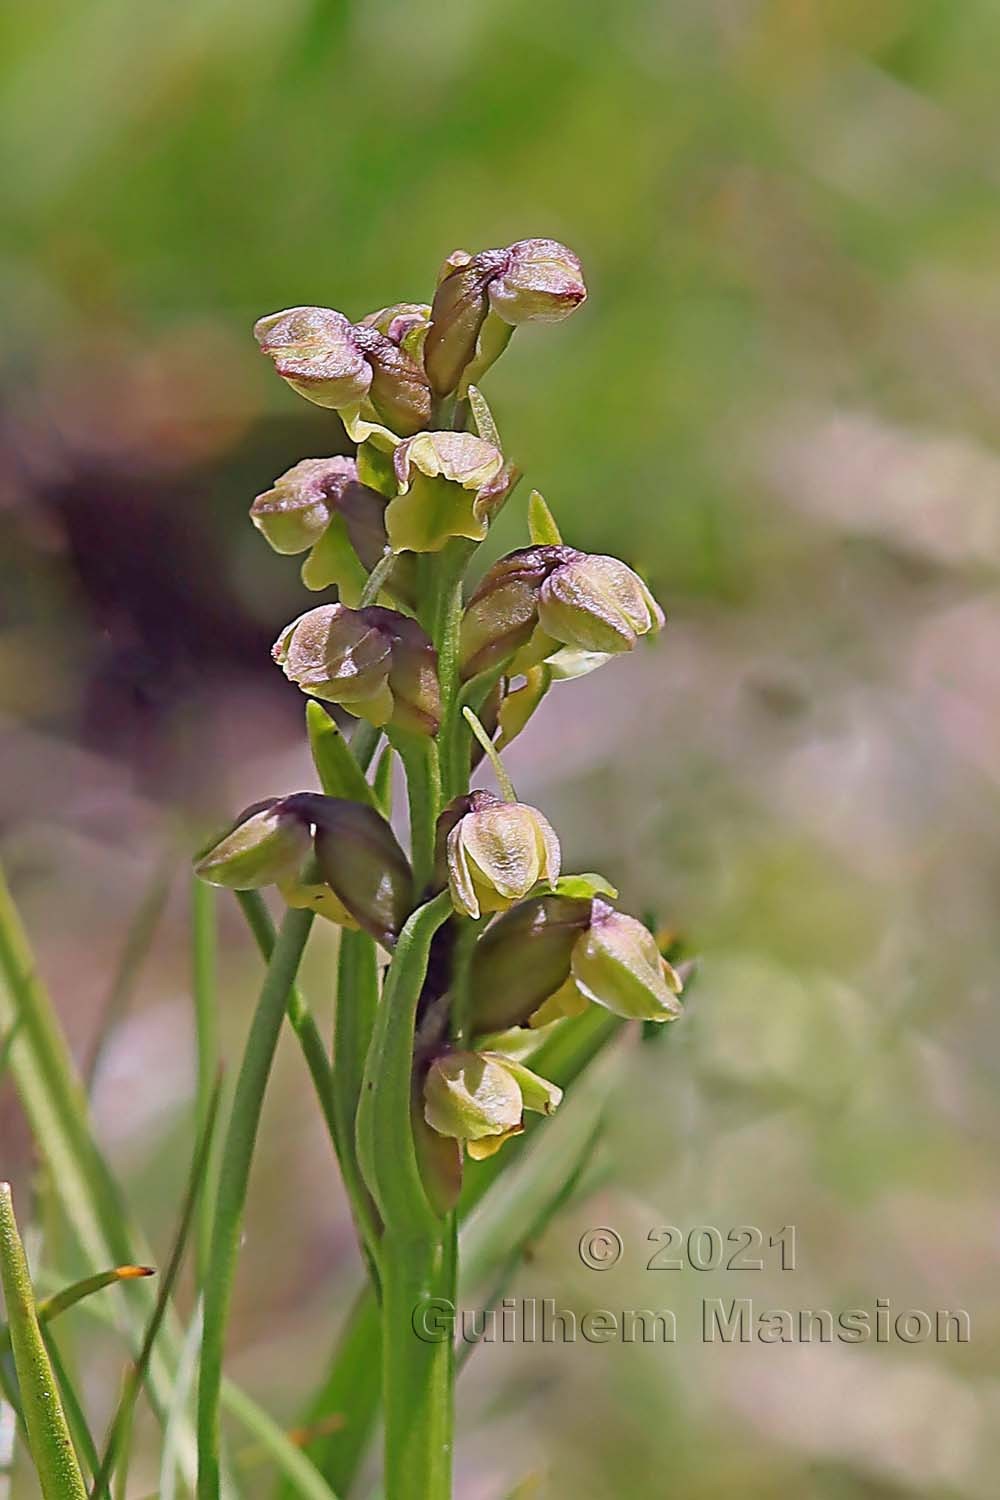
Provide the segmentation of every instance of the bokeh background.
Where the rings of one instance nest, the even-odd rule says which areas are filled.
[[[245,520],[250,499],[293,461],[343,446],[337,419],[295,398],[257,357],[248,329],[261,312],[316,301],[359,315],[390,300],[426,298],[443,255],[542,233],[566,240],[582,254],[592,294],[585,311],[557,330],[525,330],[486,383],[506,441],[576,546],[619,553],[644,570],[670,615],[658,644],[556,693],[508,757],[522,797],[543,806],[562,834],[567,868],[600,869],[703,957],[688,1017],[658,1044],[628,1046],[609,1071],[609,1125],[600,1187],[547,1230],[514,1289],[576,1308],[674,1307],[681,1331],[674,1347],[482,1348],[462,1376],[458,1496],[499,1500],[527,1475],[548,1470],[552,1495],[981,1500],[995,1493],[1000,1450],[996,1050],[1000,707],[1000,120],[996,90],[1000,11],[990,0],[489,0],[412,6],[380,0],[17,1],[3,10],[0,434],[0,850],[78,1059],[92,1062],[96,1126],[156,1247],[168,1244],[182,1187],[193,1091],[186,851],[249,800],[310,785],[298,696],[267,660],[275,630],[302,607],[295,560],[275,558]],[[230,1348],[232,1373],[285,1424],[298,1417],[360,1275],[342,1197],[296,1047],[284,1041],[256,1161]],[[752,1295],[759,1307],[967,1308],[970,1344],[706,1347],[697,1336],[700,1298]],[[649,1231],[664,1224],[797,1226],[796,1272],[645,1272]],[[226,1054],[237,1057],[259,968],[232,908],[220,903]],[[8,1081],[0,1098],[0,1173],[30,1188],[34,1155]],[[114,1403],[122,1352],[83,1333],[88,1399],[98,1422]],[[616,1227],[626,1251],[613,1271],[587,1271],[575,1247],[593,1225]],[[524,485],[483,549],[484,559],[525,541]],[[326,1018],[332,932],[314,943],[305,983]],[[148,1495],[156,1473],[140,1451],[130,1494]],[[19,1470],[13,1500],[35,1492]]]

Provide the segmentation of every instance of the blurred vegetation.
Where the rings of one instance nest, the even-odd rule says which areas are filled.
[[[823,1500],[991,1496],[997,1467],[995,1212],[1000,1121],[988,1059],[996,1048],[1000,565],[1000,198],[997,193],[999,8],[985,0],[551,0],[437,4],[203,0],[41,0],[0,14],[3,346],[0,356],[0,845],[78,1055],[88,1056],[135,913],[169,861],[250,799],[311,783],[301,747],[301,702],[268,663],[268,642],[301,601],[295,562],[277,563],[244,519],[251,498],[294,460],[344,445],[336,419],[295,399],[255,354],[248,327],[261,312],[316,301],[359,315],[390,300],[426,297],[445,254],[547,233],[580,251],[592,291],[587,309],[560,329],[523,332],[487,384],[507,444],[577,546],[620,553],[647,573],[671,620],[657,647],[559,692],[509,757],[519,787],[561,830],[569,868],[599,868],[703,955],[690,1015],[666,1046],[636,1047],[614,1099],[602,1192],[549,1227],[516,1291],[578,1307],[674,1306],[687,1330],[701,1296],[752,1296],[763,1306],[967,1307],[970,1345],[709,1348],[690,1334],[672,1348],[481,1349],[465,1374],[458,1494],[500,1500],[532,1467],[551,1469],[554,1497],[676,1492],[695,1500],[788,1493]],[[290,1048],[265,1123],[240,1274],[232,1357],[238,1377],[282,1422],[295,1420],[355,1284],[354,1250],[327,1148]],[[98,1127],[154,1244],[165,1254],[181,1194],[192,1088],[184,883],[179,879],[102,1059],[94,1094]],[[669,1223],[799,1227],[795,1274],[644,1273],[649,1229]],[[223,925],[224,1043],[241,1036],[257,962],[230,914]],[[14,1099],[1,1085],[0,1172],[28,1184],[34,1157]],[[101,1419],[116,1400],[116,1352],[82,1337],[89,1399]],[[625,1237],[622,1265],[602,1277],[577,1262],[579,1234],[603,1222]],[[524,541],[524,486],[484,547],[486,558]],[[310,955],[308,983],[320,1009],[328,990],[329,941]],[[45,1258],[68,1275],[79,1268],[54,1225]],[[138,1431],[134,1496],[154,1488]]]

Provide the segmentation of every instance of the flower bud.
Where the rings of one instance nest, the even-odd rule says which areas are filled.
[[[611,654],[632,650],[639,636],[662,629],[664,614],[641,578],[623,563],[613,557],[583,554],[552,571],[539,591],[538,616],[541,629],[555,640],[580,651]]]
[[[541,586],[552,571],[565,563],[586,556],[571,547],[542,545],[519,549],[501,559],[489,569],[470,598],[462,619],[460,652],[462,677],[468,679],[507,660],[530,641],[538,622],[538,597]]]
[[[469,1155],[477,1160],[493,1155],[508,1138],[522,1132],[525,1109],[551,1115],[561,1099],[561,1091],[520,1064],[499,1053],[455,1052],[438,1057],[430,1068],[424,1085],[425,1120],[438,1134],[465,1142]]]
[[[584,997],[627,1019],[669,1021],[681,1013],[681,1007],[676,998],[681,989],[681,981],[669,964],[662,958],[653,935],[636,919],[618,911],[599,896],[593,899],[590,926],[574,945],[571,962],[572,980]]]
[[[290,679],[311,696],[340,704],[350,712],[378,726],[388,724],[422,734],[436,734],[440,721],[440,700],[434,647],[418,624],[409,617],[374,605],[357,611],[340,604],[326,604],[307,612],[287,626],[275,644],[272,655]]]
[[[503,802],[486,792],[476,791],[468,796],[469,807],[447,835],[447,862],[449,886],[456,910],[475,919],[483,913],[503,911],[528,894],[540,881],[552,884],[559,876],[560,848],[553,828],[538,810],[525,804]]]
[[[641,578],[616,558],[584,553],[563,545],[540,545],[517,550],[490,568],[471,597],[463,617],[461,640],[461,673],[466,680],[489,668],[509,663],[510,675],[521,674],[547,660],[556,678],[577,676],[603,663],[609,656],[632,649],[639,636],[662,628],[664,614]]]
[[[405,435],[416,433],[425,428],[431,419],[432,401],[430,386],[422,366],[410,353],[376,328],[362,324],[354,327],[352,332],[355,343],[371,368],[371,381],[368,397],[376,415],[394,432]]]
[[[515,326],[530,321],[556,322],[566,318],[586,300],[587,291],[579,258],[564,245],[550,239],[527,239],[508,247],[506,268],[489,284],[489,298],[492,309],[505,321]]]
[[[504,249],[489,249],[473,255],[457,250],[446,261],[435,295],[424,348],[424,365],[435,394],[441,397],[457,390],[463,396],[470,380],[478,381],[507,345],[512,327],[528,321],[561,321],[587,298],[579,259],[567,247],[548,239],[527,239]]]
[[[386,543],[384,520],[385,498],[358,481],[355,460],[338,455],[327,458],[304,459],[280,476],[271,489],[256,497],[250,511],[251,519],[277,553],[297,554],[319,543],[335,514],[343,517],[350,542],[366,570],[370,571],[383,553]]]
[[[297,307],[263,317],[255,323],[254,334],[262,351],[272,359],[277,371],[295,391],[319,406],[337,409],[364,401],[372,381],[372,371],[355,342],[352,325],[341,313],[322,307]]]
[[[455,251],[445,264],[432,304],[431,319],[424,346],[424,366],[436,396],[444,396],[455,390],[467,365],[473,360],[480,332],[489,310],[488,289],[490,281],[505,264],[505,251],[484,251],[474,257],[463,251]]]
[[[438,551],[455,535],[479,541],[486,536],[491,519],[510,492],[514,479],[513,471],[505,468],[501,452],[492,444],[472,434],[456,432],[422,432],[398,445],[393,460],[399,493],[387,506],[386,523],[389,539],[394,549],[422,552]]]
[[[315,793],[299,793],[284,802],[315,827],[314,843],[316,863],[323,881],[361,929],[375,937],[384,946],[392,946],[413,905],[413,887],[411,867],[388,822],[372,807],[344,799],[328,797]],[[337,919],[335,909],[327,909],[324,913]]]
[[[543,895],[527,898],[497,918],[478,939],[471,962],[469,988],[471,999],[470,1028],[475,1036],[523,1025],[569,978],[574,945],[590,924],[592,900]]]
[[[270,799],[249,807],[224,837],[195,862],[195,872],[203,880],[211,884],[238,890],[256,889],[296,877],[309,853],[310,837],[308,823],[288,809],[283,799]]]
[[[364,407],[364,414],[377,417],[394,431],[406,435],[420,431],[430,421],[432,396],[428,379],[417,357],[374,323],[353,324],[340,313],[327,308],[299,307],[260,318],[253,330],[263,352],[271,357],[279,374],[299,393],[316,404],[346,412]],[[405,334],[407,323],[394,325]],[[395,321],[390,318],[386,326],[391,331]]]

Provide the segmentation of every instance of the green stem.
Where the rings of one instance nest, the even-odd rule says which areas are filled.
[[[455,722],[461,685],[459,672],[461,627],[463,610],[462,582],[471,549],[465,539],[454,539],[444,550],[438,562],[428,615],[428,622],[438,657],[438,673],[442,704],[442,720],[439,735],[443,801],[447,802],[462,789],[460,768],[453,764],[453,753],[456,747]]]
[[[441,796],[441,782],[437,745],[430,737],[393,729],[390,733],[391,742],[401,759],[405,770],[410,821],[410,841],[415,893],[419,900],[432,878],[434,868],[436,825]]]
[[[455,1269],[451,1225],[431,1207],[422,1183],[412,1134],[411,1099],[415,1019],[434,934],[452,912],[450,897],[446,890],[412,914],[399,936],[375,1022],[357,1114],[358,1159],[386,1227],[381,1246],[383,1382],[386,1500],[449,1500],[454,1366],[449,1344],[422,1339],[414,1330],[414,1316],[430,1298],[454,1299]]]
[[[385,1420],[385,1500],[449,1500],[451,1493],[454,1361],[452,1327],[447,1311],[455,1306],[455,1268],[453,1216],[440,1222],[436,1232],[416,1237],[394,1232],[387,1234],[383,1248],[383,1397]]]
[[[251,1162],[265,1092],[286,1007],[314,915],[310,911],[291,909],[286,915],[272,955],[251,1026],[238,1079],[220,1167],[213,1239],[204,1295],[204,1325],[198,1397],[198,1500],[218,1500],[220,1492],[219,1413],[225,1329],[230,1303]]]

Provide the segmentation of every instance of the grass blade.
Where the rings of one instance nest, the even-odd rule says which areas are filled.
[[[457,1352],[457,1367],[460,1372],[477,1343],[485,1332],[488,1313],[498,1307],[506,1294],[510,1284],[531,1246],[540,1239],[556,1216],[574,1197],[590,1164],[605,1127],[604,1115],[600,1112],[570,1158],[568,1170],[564,1169],[537,1211],[516,1238],[496,1277],[475,1324],[480,1333],[476,1340],[463,1342]]]
[[[0,1027],[19,1026],[10,1053],[9,1065],[22,1107],[85,1261],[92,1264],[123,1263],[147,1258],[141,1240],[130,1226],[120,1192],[91,1133],[86,1096],[75,1070],[49,997],[40,980],[25,933],[0,868]],[[177,1354],[176,1327],[170,1323],[149,1371],[150,1395],[155,1410],[161,1412],[168,1406],[172,1382],[170,1367]],[[141,1296],[139,1282],[135,1295],[115,1310],[115,1321],[135,1348],[141,1339],[144,1320],[156,1300],[152,1292]],[[194,1474],[194,1435],[188,1430],[183,1446],[186,1473]]]
[[[204,1137],[207,1122],[216,1105],[216,1088],[219,1071],[218,1010],[216,987],[216,893],[213,887],[194,876],[191,886],[191,938],[192,994],[194,1006],[196,1046],[196,1086],[195,1119],[196,1140]],[[209,1256],[211,1236],[211,1202],[209,1192],[201,1194],[196,1233],[197,1286],[202,1287]],[[206,1176],[211,1175],[211,1156],[206,1163]]]
[[[317,1094],[326,1125],[336,1148],[336,1125],[333,1103],[333,1078],[330,1060],[311,1010],[297,986],[293,985],[289,991],[286,1009],[289,1021],[298,1039]],[[270,962],[276,942],[276,931],[266,906],[258,891],[244,891],[235,893],[259,950],[266,961]]]
[[[12,1048],[22,1023],[22,1017],[19,1015],[8,1029],[0,1046],[0,1081],[3,1077],[9,1064]]]
[[[92,1093],[107,1044],[116,1027],[127,1011],[144,963],[148,955],[164,912],[172,883],[173,858],[162,861],[155,871],[128,927],[120,959],[98,1022],[90,1053],[82,1071],[87,1093]]]
[[[159,1477],[158,1500],[175,1500],[178,1471],[180,1467],[180,1438],[184,1428],[188,1406],[193,1388],[202,1335],[202,1308],[200,1300],[182,1342],[171,1403],[165,1418]]]
[[[239,1388],[226,1381],[225,1402],[227,1408],[266,1451],[272,1460],[280,1467],[293,1495],[305,1500],[338,1500],[335,1493],[311,1460],[266,1413]]]
[[[77,1281],[58,1293],[43,1299],[38,1305],[39,1322],[48,1322],[83,1299],[113,1284],[147,1277],[157,1274],[153,1267],[128,1264],[114,1268]]]
[[[192,1228],[211,1153],[222,1083],[218,1079],[208,1105],[208,1113],[194,1152],[179,1223],[170,1255],[159,1285],[157,1300],[135,1363],[126,1373],[119,1405],[111,1424],[104,1452],[92,1489],[92,1500],[100,1500],[109,1493],[110,1478],[122,1454],[126,1451],[127,1437],[131,1429],[134,1405],[150,1359],[155,1341],[166,1313]]]
[[[73,1381],[66,1368],[57,1345],[50,1329],[40,1322],[43,1340],[53,1368],[63,1402],[70,1431],[78,1457],[91,1477],[97,1471],[99,1461],[95,1443],[84,1411]]]
[[[313,912],[291,909],[287,913],[270,961],[252,1022],[239,1075],[221,1161],[213,1236],[204,1296],[204,1322],[198,1398],[198,1500],[218,1500],[220,1491],[219,1414],[224,1340],[251,1163],[265,1091],[286,1007],[313,919]]]
[[[51,1364],[40,1329],[28,1267],[16,1225],[9,1183],[0,1184],[0,1279],[4,1291],[13,1352],[29,1448],[37,1472],[44,1500],[86,1500],[86,1490],[73,1445]]]
[[[303,1424],[307,1430],[335,1417],[340,1419],[337,1429],[305,1443],[305,1450],[330,1485],[340,1493],[347,1494],[353,1482],[371,1436],[381,1397],[381,1320],[377,1301],[369,1285],[359,1295],[339,1336],[337,1351],[323,1384],[306,1413]],[[291,1500],[296,1492],[289,1481],[279,1487],[277,1500]]]

